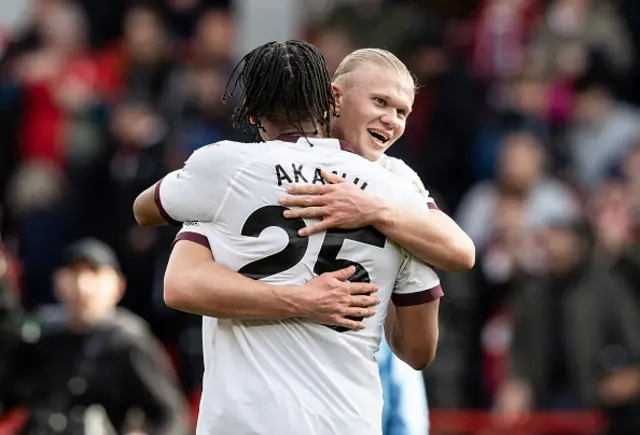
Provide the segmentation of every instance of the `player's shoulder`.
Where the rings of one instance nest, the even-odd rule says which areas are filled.
[[[402,177],[392,172],[377,162],[372,162],[356,155],[357,160],[353,161],[359,165],[358,168],[362,171],[362,175],[369,175],[368,182],[376,193],[395,198],[400,202],[409,201],[418,195],[418,191],[412,179],[406,177]]]
[[[232,153],[237,150],[239,150],[242,144],[241,142],[227,141],[226,140],[212,143],[205,145],[195,150],[191,156],[191,159],[198,159],[202,160],[207,159],[214,159],[218,156],[227,153]]]
[[[357,168],[370,176],[374,177],[378,180],[394,184],[400,181],[396,176],[383,166],[378,163],[380,162],[372,162],[356,154],[346,151],[341,151],[339,157],[342,162],[350,167]]]
[[[412,181],[419,178],[418,174],[408,165],[401,159],[383,154],[377,163],[382,167],[389,171],[395,175],[408,180]]]
[[[229,167],[242,162],[256,155],[259,150],[257,143],[252,143],[238,142],[225,140],[206,145],[194,151],[188,160],[193,165],[205,165],[209,168],[218,171],[225,167]]]

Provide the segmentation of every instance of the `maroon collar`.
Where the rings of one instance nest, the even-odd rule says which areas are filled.
[[[299,142],[297,141],[304,136],[299,136],[288,134],[284,134],[277,137],[276,140],[294,143]],[[342,140],[338,140],[340,145],[340,149],[348,152],[355,153],[355,150],[353,146],[347,142]]]

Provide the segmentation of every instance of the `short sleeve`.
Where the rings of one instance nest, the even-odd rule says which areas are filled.
[[[407,252],[406,251],[400,272],[396,280],[392,297],[393,303],[398,306],[407,306],[418,305],[432,301],[441,297],[444,295],[441,287],[439,278],[434,270],[429,266]]]
[[[211,247],[208,238],[201,222],[187,221],[182,226],[182,227],[176,236],[173,243],[175,245],[178,241],[185,240],[193,242],[201,245],[211,251]]]
[[[189,158],[182,169],[170,173],[157,183],[154,192],[154,198],[159,211],[165,220],[174,225],[179,225],[183,222],[191,221],[212,222],[225,194],[233,174],[228,172],[235,166],[230,160],[237,158],[223,143],[216,143],[202,148],[194,152]]]
[[[425,187],[418,175],[414,171],[415,177],[412,181],[411,179],[413,185],[415,186],[419,193],[423,198],[427,205],[429,209],[433,209],[438,210],[439,208],[436,203],[434,199],[431,197],[429,191]]]

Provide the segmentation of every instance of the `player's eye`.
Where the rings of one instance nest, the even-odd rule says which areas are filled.
[[[385,107],[386,106],[386,102],[385,100],[381,98],[375,97],[374,100],[375,104],[381,107]]]
[[[407,111],[403,109],[398,109],[397,112],[398,116],[402,118],[406,117]]]

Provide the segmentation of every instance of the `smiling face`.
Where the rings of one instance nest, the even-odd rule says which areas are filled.
[[[361,156],[371,161],[377,161],[386,150],[404,133],[407,119],[411,111],[414,99],[414,83],[409,74],[403,74],[394,68],[365,61],[350,71],[338,77],[332,85],[336,99],[336,110],[341,115],[332,122],[332,136],[349,142]]]

